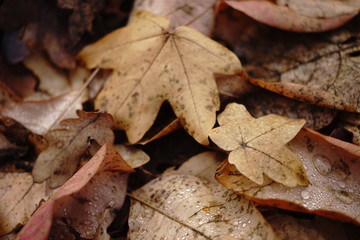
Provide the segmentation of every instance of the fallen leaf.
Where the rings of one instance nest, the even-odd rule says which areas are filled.
[[[169,29],[172,30],[180,26],[187,26],[197,30],[205,35],[210,36],[213,27],[214,17],[213,6],[218,0],[209,0],[205,1],[199,0],[174,0],[163,2],[165,1],[138,0],[134,3],[133,13],[134,12],[141,10],[147,11],[152,13],[169,17],[171,21]]]
[[[251,84],[247,81],[247,77],[243,77],[243,73],[239,73],[241,74],[226,76],[219,76],[216,78],[216,82],[219,90],[220,96],[222,98],[230,97],[231,98],[240,98],[246,95],[246,94],[250,94],[253,92],[257,91],[259,88]]]
[[[344,127],[345,129],[353,134],[353,138],[352,142],[357,145],[360,146],[360,114],[358,113],[347,113],[345,117],[345,125]]]
[[[39,81],[39,89],[50,97],[55,97],[60,95],[71,91],[70,84],[67,77],[65,73],[54,67],[46,58],[44,54],[40,53],[35,53],[28,56],[23,62],[26,67],[30,70],[38,77]]]
[[[25,226],[20,232],[15,239],[20,240],[43,240],[48,239],[49,235],[54,238],[58,238],[59,234],[54,236],[50,229],[55,232],[58,227],[64,231],[60,233],[66,236],[68,234],[74,237],[73,233],[75,232],[83,238],[91,239],[96,233],[103,215],[107,208],[113,209],[117,209],[121,207],[126,195],[127,177],[129,172],[133,171],[123,160],[119,154],[110,146],[104,145],[92,158],[89,162],[82,167],[77,173],[55,192],[51,199],[44,203],[40,207]],[[62,223],[64,220],[67,224]]]
[[[13,101],[17,102],[24,98],[29,96],[33,94],[35,89],[36,84],[36,80],[34,76],[21,65],[14,65],[6,64],[0,56],[0,91],[6,91],[9,96]]]
[[[293,240],[328,240],[349,239],[346,234],[345,229],[340,223],[325,218],[317,217],[314,219],[301,219],[292,217],[288,215],[282,214],[276,214],[265,218],[273,228],[276,234],[280,240],[292,239]]]
[[[175,118],[169,124],[168,121],[163,121],[161,122],[166,124],[161,124],[162,129],[160,131],[157,127],[154,131],[154,132],[151,131],[152,129],[149,130],[141,140],[139,143],[144,145],[162,137],[163,137],[181,128],[181,124],[179,121],[179,119]],[[153,127],[155,125],[154,123]]]
[[[301,160],[309,180],[309,185],[305,187],[298,186],[291,188],[284,186],[267,178],[262,185],[254,183],[237,171],[233,165],[225,163],[219,169],[216,177],[218,181],[228,188],[240,194],[245,195],[253,201],[286,209],[292,210],[309,212],[339,220],[351,221],[360,224],[360,217],[358,209],[360,209],[360,189],[359,185],[360,181],[360,147],[329,137],[325,136],[304,127],[293,140],[287,145],[291,150],[299,156]]]
[[[1,172],[0,175],[0,235],[8,233],[12,231],[17,227],[25,224],[31,217],[31,216],[39,205],[41,201],[49,199],[49,192],[46,187],[46,183],[34,183],[30,173],[5,173]]]
[[[69,18],[69,27],[68,29],[69,33],[69,37],[73,44],[79,41],[83,33],[88,32],[92,33],[93,22],[95,18],[96,14],[102,11],[104,6],[105,0],[97,1],[99,0],[94,0],[83,2],[76,0],[57,0],[58,6],[64,9],[72,10],[72,14]]]
[[[238,197],[218,184],[209,182],[191,175],[171,175],[155,179],[136,191],[132,193],[134,199],[130,210],[128,239],[158,239],[165,238],[169,236],[175,236],[180,239],[215,239],[230,236],[236,239],[276,239],[272,230],[251,202],[244,198]]]
[[[14,103],[10,104],[0,111],[0,115],[6,116],[12,118],[21,124],[34,133],[42,135],[49,131],[50,129],[58,127],[60,120],[67,118],[76,117],[75,111],[82,108],[82,98],[84,94],[82,91],[74,91],[67,94],[54,98],[44,101],[30,101],[18,103]]]
[[[48,140],[49,146],[45,151],[41,152],[36,161],[32,172],[35,182],[40,182],[50,178],[49,185],[54,188],[60,186],[72,176],[78,166],[80,158],[84,153],[88,146],[88,141],[91,139],[95,140],[100,144],[112,144],[114,139],[114,135],[111,129],[114,123],[111,115],[104,113],[91,113],[78,110],[76,114],[80,117],[76,119],[65,119],[60,124],[60,128],[49,131],[44,137]]]
[[[224,1],[230,6],[238,10],[243,12],[249,16],[262,23],[285,30],[299,32],[317,32],[330,30],[338,27],[344,24],[357,15],[360,8],[359,2],[355,0],[345,1],[330,1],[308,0],[298,1],[297,5],[292,3],[296,1],[289,1],[292,7],[277,5],[269,1]],[[302,4],[301,8],[297,7]]]
[[[223,153],[211,151],[200,153],[190,158],[186,161],[177,169],[174,167],[169,168],[164,172],[162,176],[171,175],[192,175],[206,180],[210,182],[216,182],[214,177],[216,170],[221,162],[225,158]]]
[[[359,99],[360,83],[357,81],[359,73],[358,68],[360,43],[358,26],[360,22],[360,17],[357,17],[340,29],[320,34],[309,34],[291,33],[269,28],[263,28],[246,41],[236,42],[236,51],[237,55],[242,56],[248,62],[243,66],[247,73],[251,76],[248,80],[254,84],[266,89],[294,99],[341,110],[352,111],[360,111]]]
[[[114,147],[126,162],[131,168],[136,168],[140,167],[144,165],[150,161],[150,157],[143,151],[139,149],[130,146],[120,145],[115,145]]]
[[[228,158],[230,163],[234,164],[239,171],[247,177],[258,184],[262,184],[264,180],[263,175],[264,173],[272,179],[287,186],[306,185],[307,179],[299,157],[285,146],[295,136],[305,123],[303,119],[291,119],[275,115],[268,115],[255,119],[249,114],[244,106],[236,103],[230,103],[218,117],[219,127],[213,129],[209,136],[219,147],[226,151],[231,151]]]
[[[261,116],[271,114],[275,114],[290,118],[301,118],[306,120],[305,126],[313,129],[317,130],[329,125],[333,120],[337,114],[337,110],[321,107],[312,104],[300,102],[289,98],[284,97],[280,95],[266,91],[263,91],[245,99],[243,104],[245,105],[251,115],[257,118]]]
[[[28,137],[31,132],[20,124],[12,119],[4,116],[0,116],[0,160],[12,159],[16,159],[21,157],[25,155],[28,151]]]
[[[87,47],[80,52],[80,58],[85,61],[88,68],[100,67],[114,69],[114,73],[101,92],[95,102],[95,107],[101,110],[106,110],[115,117],[121,128],[125,129],[130,142],[135,143],[143,136],[153,123],[161,105],[165,100],[169,101],[176,115],[188,133],[194,137],[197,141],[203,144],[208,144],[207,136],[215,121],[215,113],[219,106],[219,98],[213,73],[226,74],[234,74],[241,71],[241,65],[236,56],[221,45],[205,37],[201,34],[187,27],[177,27],[173,33],[168,32],[169,22],[167,18],[144,12],[138,12],[129,25],[110,34],[96,43]]]

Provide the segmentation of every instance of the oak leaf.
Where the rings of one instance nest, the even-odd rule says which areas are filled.
[[[276,181],[288,186],[307,185],[307,179],[299,157],[289,150],[285,145],[295,136],[305,123],[305,120],[299,119],[291,119],[275,115],[268,115],[255,119],[248,113],[243,105],[234,103],[230,103],[223,112],[218,117],[219,127],[213,129],[209,136],[217,145],[226,151],[231,151],[228,158],[230,163],[234,164],[239,171],[247,177],[258,184],[262,184],[264,180],[263,173]]]
[[[288,147],[300,157],[308,178],[309,182],[308,186],[287,187],[275,182],[270,179],[266,179],[261,185],[255,183],[243,175],[231,164],[224,162],[217,172],[216,179],[226,187],[256,202],[281,208],[296,211],[308,212],[339,220],[351,221],[359,225],[360,221],[360,217],[358,209],[360,209],[360,147],[331,137],[325,136],[309,129],[303,128],[294,139],[289,142]]]
[[[129,226],[128,239],[161,239],[171,236],[181,239],[230,239],[225,237],[231,236],[231,239],[276,239],[273,231],[252,203],[245,198],[237,196],[217,183],[213,183],[197,177],[189,175],[170,175],[155,179],[131,194],[133,198],[129,218]]]
[[[36,161],[32,172],[35,181],[40,182],[50,178],[50,187],[58,187],[70,178],[76,170],[81,156],[84,154],[90,139],[96,140],[100,144],[112,144],[114,139],[114,135],[111,129],[114,123],[111,115],[104,113],[90,113],[79,110],[77,111],[78,119],[69,119],[63,120],[60,124],[60,128],[49,131],[45,136],[50,146],[45,151],[41,152]]]
[[[61,235],[68,239],[75,239],[75,233],[81,237],[87,239],[93,239],[100,227],[101,222],[104,217],[111,219],[106,221],[109,225],[114,218],[105,215],[110,212],[106,209],[119,209],[122,205],[126,195],[127,181],[128,173],[133,171],[122,158],[115,149],[108,145],[104,145],[82,168],[54,193],[52,197],[40,206],[35,213],[16,237],[17,240],[42,240],[49,239],[49,235],[55,239]]]
[[[50,195],[45,182],[41,183],[34,183],[30,173],[7,173],[1,172],[0,175],[0,236],[1,236],[14,230],[17,226],[25,224],[31,217],[42,200],[47,200]]]
[[[241,64],[234,54],[219,44],[205,37],[196,31],[186,27],[178,27],[172,32],[168,31],[169,21],[166,17],[154,15],[146,12],[138,12],[133,18],[129,25],[111,33],[95,44],[85,47],[80,53],[80,58],[84,60],[88,68],[96,67],[113,69],[114,73],[98,96],[95,102],[95,107],[101,110],[105,110],[114,116],[121,128],[125,129],[130,142],[135,143],[143,136],[153,123],[161,105],[165,100],[169,101],[176,115],[186,130],[191,135],[199,142],[205,144],[209,143],[207,137],[215,122],[215,114],[219,107],[219,99],[218,92],[214,78],[214,73],[225,74],[234,74],[241,71]]]

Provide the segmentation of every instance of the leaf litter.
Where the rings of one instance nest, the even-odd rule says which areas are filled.
[[[101,110],[105,110],[114,116],[121,128],[125,129],[130,143],[135,143],[140,140],[153,123],[161,105],[165,100],[169,101],[175,113],[186,130],[191,135],[199,142],[203,144],[208,144],[207,136],[215,121],[215,113],[219,108],[219,97],[213,73],[226,74],[234,74],[241,71],[241,64],[234,54],[219,44],[205,37],[201,34],[187,27],[177,27],[173,33],[168,32],[169,22],[167,18],[144,12],[138,12],[129,25],[110,34],[96,43],[89,46],[81,51],[79,57],[85,62],[87,67],[92,68],[96,67],[114,69],[114,73],[98,96],[95,102],[95,107]]]
[[[96,140],[100,145],[108,144],[112,144],[114,139],[114,135],[111,129],[113,125],[113,118],[108,113],[94,113],[78,110],[76,114],[80,117],[76,119],[69,119],[63,120],[60,124],[60,128],[54,129],[44,135],[50,146],[38,156],[32,172],[35,182],[41,182],[49,178],[50,178],[50,186],[55,188],[61,185],[73,175],[77,168],[81,157],[86,151],[90,140]]]
[[[313,61],[317,63],[314,65],[314,71],[317,77],[316,70],[319,67],[324,72],[324,68],[321,68],[329,62],[322,63],[317,56],[328,58],[331,55],[322,48],[327,44],[337,45],[341,51],[344,51],[345,55],[341,55],[353,60],[356,66],[357,48],[354,48],[348,54],[346,45],[358,41],[357,18],[356,17],[339,30],[329,31],[325,33],[314,33],[315,34],[286,33],[267,26],[258,22],[239,11],[234,10],[222,2],[215,5],[216,19],[210,16],[213,11],[212,6],[215,1],[169,1],[161,6],[161,2],[147,1],[138,1],[140,4],[149,4],[150,11],[161,11],[161,14],[166,13],[171,18],[169,28],[164,28],[164,31],[160,33],[158,37],[176,43],[176,37],[180,36],[176,29],[174,34],[174,28],[184,24],[194,27],[209,36],[215,36],[215,39],[232,49],[242,61],[251,77],[246,76],[246,72],[239,68],[230,75],[223,75],[211,70],[208,77],[213,80],[216,79],[218,93],[223,107],[229,100],[245,104],[251,113],[257,112],[258,116],[275,112],[296,118],[303,117],[316,129],[321,128],[320,131],[330,133],[335,128],[335,131],[344,131],[345,128],[354,133],[354,142],[356,141],[357,125],[357,114],[353,118],[343,118],[344,113],[340,113],[335,119],[332,114],[336,112],[328,109],[313,107],[319,111],[311,112],[313,114],[312,118],[304,107],[303,115],[299,112],[301,109],[293,109],[307,104],[292,105],[288,101],[279,100],[270,105],[255,103],[251,100],[262,99],[258,94],[265,90],[260,91],[258,85],[271,91],[275,91],[295,99],[309,101],[318,105],[352,111],[355,111],[354,103],[349,103],[340,90],[336,96],[331,91],[317,89],[312,86],[306,86],[304,83],[274,83],[276,78],[280,78],[285,68],[285,71],[290,71],[295,66],[296,67]],[[4,55],[18,53],[22,54],[21,56],[15,56],[16,61],[21,61],[29,52],[37,54],[40,53],[39,49],[45,49],[55,66],[46,62],[43,69],[40,61],[34,60],[35,67],[32,70],[40,80],[37,84],[44,84],[52,73],[50,75],[45,74],[47,70],[63,72],[67,74],[60,77],[69,83],[69,89],[85,89],[88,86],[86,83],[84,87],[82,79],[86,76],[86,70],[74,68],[74,57],[69,55],[69,52],[74,47],[74,42],[80,45],[75,47],[80,50],[84,43],[81,38],[87,30],[86,38],[100,38],[107,30],[107,15],[109,13],[116,17],[116,21],[110,20],[119,27],[119,19],[123,20],[128,15],[128,12],[122,12],[122,5],[129,5],[128,1],[115,0],[110,2],[104,8],[102,6],[97,9],[94,0],[82,5],[77,5],[77,0],[57,1],[59,7],[73,10],[56,10],[53,8],[56,3],[44,6],[42,9],[48,9],[48,16],[59,16],[60,11],[66,12],[66,15],[57,19],[55,27],[49,28],[49,26],[54,26],[54,20],[46,23],[41,23],[41,18],[36,18],[35,23],[27,23],[33,12],[12,22],[10,21],[6,28],[9,28],[1,35],[3,41],[2,52]],[[123,203],[120,203],[124,198],[127,185],[127,176],[121,176],[123,173],[119,173],[119,176],[114,178],[108,176],[115,174],[116,171],[106,169],[98,180],[94,176],[85,187],[70,196],[69,195],[60,200],[63,208],[56,207],[54,212],[51,210],[53,202],[46,206],[50,206],[50,211],[46,211],[45,220],[50,220],[51,226],[46,222],[39,221],[38,229],[50,231],[52,239],[60,236],[68,239],[75,239],[79,238],[110,239],[109,233],[111,238],[117,238],[119,233],[124,238],[127,230],[127,213],[129,206],[126,206],[119,212],[117,210]],[[184,118],[179,118],[173,122],[174,124],[164,128],[167,124],[159,124],[164,119],[157,117],[156,124],[147,132],[142,142],[146,146],[139,146],[147,151],[149,156],[139,149],[128,148],[130,146],[116,145],[117,149],[132,167],[138,167],[137,172],[133,179],[136,183],[131,182],[130,187],[139,185],[154,177],[154,172],[160,173],[164,166],[179,166],[183,158],[199,152],[200,145],[193,141],[187,141],[186,143],[192,146],[186,147],[186,152],[180,152],[177,145],[183,143],[182,138],[186,137],[192,140],[184,131],[177,131],[178,132],[168,135],[171,132],[178,128],[181,122],[184,127]],[[231,176],[237,178],[237,188],[242,180],[265,195],[265,190],[262,189],[271,186],[274,187],[266,193],[271,193],[275,189],[275,194],[282,191],[282,195],[279,194],[277,199],[266,200],[251,197],[253,201],[262,203],[275,204],[284,208],[290,208],[290,210],[312,212],[341,220],[354,221],[353,216],[338,212],[338,209],[326,209],[325,211],[321,210],[306,209],[297,203],[296,199],[282,200],[283,195],[289,193],[286,191],[301,188],[297,199],[308,200],[307,203],[310,207],[316,199],[310,194],[302,189],[310,189],[314,183],[309,179],[309,186],[286,187],[268,178],[267,174],[262,173],[263,184],[259,186],[242,175],[233,167]],[[287,8],[288,14],[285,16],[290,18],[297,14],[317,21],[317,22],[330,22],[334,20],[341,24],[341,18],[346,19],[357,6],[350,1],[317,1],[317,0],[287,1],[277,1],[276,4]],[[280,216],[280,224],[273,224],[273,219],[268,218],[270,212],[275,210],[284,213],[283,211],[257,205],[257,208],[263,212],[276,231],[277,238],[286,238],[286,236],[310,236],[309,238],[322,238],[322,235],[343,238],[343,235],[331,234],[330,231],[322,232],[324,224],[327,228],[332,223],[323,221],[316,225],[316,217],[304,224],[305,221],[300,221],[301,218],[313,218],[313,215],[286,213],[287,217]],[[72,118],[77,116],[62,115],[68,109],[74,113],[75,109],[82,109],[81,105],[72,110],[72,103],[81,104],[82,101],[75,98],[67,103],[64,102],[58,106],[63,106],[52,110],[50,102],[58,100],[51,99],[44,105],[41,102],[28,102],[18,104],[24,106],[28,104],[39,107],[45,107],[47,110],[31,113],[31,108],[20,108],[16,112],[28,112],[18,119],[38,121],[39,129],[35,131],[42,131],[42,135],[53,130],[58,130],[64,127],[59,125],[61,119]],[[18,96],[24,99],[39,99],[38,97],[45,94],[42,94],[45,88],[42,87],[35,89],[34,75],[31,75],[27,70],[25,77],[21,77],[20,71],[19,74],[2,74],[0,86],[2,95],[0,99],[1,106],[5,106],[14,101],[19,103],[21,100]],[[194,174],[202,179],[204,178],[218,186],[213,177],[217,166],[227,155],[219,152],[210,152],[197,155],[181,166],[180,168],[171,172],[166,171],[161,178],[167,178],[171,176],[165,176],[166,174]],[[24,150],[30,149],[17,156],[12,154],[6,161],[12,163],[11,166],[7,164],[1,171],[5,171],[2,176],[10,177],[13,173],[6,172],[23,171],[24,168],[27,171],[32,167],[31,159],[35,157],[31,155],[35,153],[37,155],[47,150],[48,144],[43,136],[31,133],[22,135],[29,137],[18,146],[24,146]],[[31,194],[29,196],[22,193],[17,198],[24,195],[24,200],[18,201],[18,206],[16,202],[12,202],[13,206],[9,214],[9,208],[0,210],[0,214],[10,215],[18,214],[14,221],[6,219],[3,225],[6,225],[9,232],[14,229],[17,231],[23,225],[37,206],[38,197],[32,198],[32,192],[34,189],[18,185],[11,188],[7,187],[5,191],[10,190],[4,196],[12,198],[12,192],[27,191]],[[337,189],[334,184],[334,197],[336,201],[349,201],[348,199],[355,200],[353,188],[347,186],[350,180],[346,177],[344,182],[338,181]],[[331,138],[321,137],[333,145],[327,145],[321,149],[320,154],[327,156],[327,149],[330,147],[330,153],[335,156],[336,153],[343,153],[343,150],[350,152],[357,150],[351,145],[340,142]],[[343,179],[346,174],[349,174],[348,165],[343,164],[345,162],[336,158],[333,162],[331,157],[331,171],[337,172],[333,175]],[[95,96],[100,89],[103,81],[92,81],[93,84],[89,85],[89,92],[91,93],[84,107],[86,111],[93,111],[92,105]],[[232,38],[231,43],[218,38],[218,36],[210,34],[212,21],[215,20],[222,30],[226,30],[231,33],[226,36]],[[81,147],[87,156],[94,154],[100,146],[94,139],[88,138],[86,148]],[[2,4],[0,11],[6,14],[0,16],[0,27],[2,31],[4,26],[3,21],[10,16],[12,9],[9,8],[9,1]],[[133,197],[138,199],[132,202],[142,203],[143,208],[152,209],[155,212],[162,213],[162,218],[166,220],[168,215],[159,208],[155,208],[142,200],[144,196]],[[1,142],[4,146],[3,150],[8,153],[15,149],[12,144],[14,142],[7,132]],[[315,169],[329,170],[329,164],[327,164],[326,158],[314,158]],[[15,45],[19,43],[18,37],[22,38],[22,41],[27,42],[28,46],[23,44],[18,46],[21,48],[25,47],[25,52],[11,52]],[[116,83],[114,90],[109,92],[116,96],[124,92],[123,84]],[[121,131],[115,130],[116,144],[127,142]],[[82,157],[72,160],[70,166],[82,166],[87,159]],[[314,139],[306,143],[306,149],[303,146],[304,152],[319,148],[316,144],[312,144]],[[301,30],[325,29],[323,24],[314,28],[311,25],[303,25]],[[217,209],[213,206],[200,209],[212,217],[211,211]],[[261,17],[275,16],[280,18],[284,16],[276,16],[276,11],[268,11]],[[134,26],[133,21],[138,22],[138,14],[134,11],[133,16],[136,16],[130,20],[129,26]],[[303,48],[293,44],[293,38],[303,41]],[[229,234],[211,239],[237,239]],[[7,32],[8,30],[12,31],[27,22],[26,31],[23,29],[14,32]],[[116,67],[113,76],[120,72],[128,72],[128,69]],[[220,16],[223,16],[225,11],[230,14],[224,14],[232,21],[223,23]],[[115,199],[108,201],[110,199],[102,196],[108,195],[106,192],[112,191]],[[292,150],[297,155],[297,150],[291,149],[291,145],[295,138],[283,146]],[[26,225],[21,234],[28,233],[37,228],[30,228]],[[7,235],[0,235],[2,239],[13,238],[15,234],[10,232]],[[29,183],[34,182],[29,173],[23,174]],[[251,228],[251,223],[244,227],[237,224],[237,229],[245,228],[248,230]],[[1,67],[3,73],[11,68],[9,64]],[[161,198],[162,188],[154,190],[158,193],[156,199]],[[29,203],[28,211],[22,211],[23,204]],[[23,5],[16,14],[18,16],[28,5]],[[49,182],[33,183],[33,186],[37,185],[46,186]],[[270,98],[271,101],[275,99],[286,99],[273,97],[273,95],[265,99],[267,103]],[[208,132],[203,134],[204,144],[207,143]],[[302,163],[306,175],[309,177],[307,165]],[[144,72],[140,65],[138,70],[135,66],[130,70]],[[169,216],[171,224],[175,224],[176,217]],[[174,118],[171,110],[163,113],[161,109],[161,115],[170,114]],[[79,174],[89,180],[93,172],[88,176],[83,173]],[[117,219],[113,222],[112,226],[108,228],[109,225],[114,220],[114,213],[117,212]],[[60,89],[52,89],[51,85],[46,91],[55,92]],[[339,233],[335,225],[331,225],[331,230]],[[200,52],[191,53],[192,59],[194,55],[205,55]],[[350,141],[351,134],[341,137]],[[149,140],[154,142],[146,143],[148,136],[155,136]],[[29,8],[29,10],[34,10],[39,2]],[[229,177],[218,172],[217,177]],[[321,112],[331,113],[324,118]],[[125,56],[126,60],[132,59],[133,55]],[[201,62],[199,65],[206,66],[208,61]],[[100,73],[97,78],[108,78]],[[114,152],[108,145],[106,151]],[[357,234],[346,232],[349,237]],[[160,60],[166,60],[164,52]],[[152,133],[154,129],[160,133],[155,135]],[[219,149],[212,144],[209,147],[213,149]],[[350,208],[357,209],[358,207],[349,204]],[[72,212],[77,216],[73,217],[67,213]],[[163,135],[167,136],[158,140],[155,139]],[[274,186],[280,186],[281,191],[278,191]],[[210,222],[209,225],[211,228],[216,222]],[[7,37],[12,36],[12,41],[6,40]],[[147,55],[138,53],[139,58]],[[22,63],[18,64],[20,70],[23,68]],[[343,79],[348,73],[340,74]],[[160,78],[153,74],[154,79],[158,80]],[[173,188],[183,188],[176,186],[167,187],[173,189]],[[116,187],[123,189],[113,192]],[[208,151],[202,146],[200,151]],[[45,200],[49,196],[49,192],[46,192]],[[136,33],[129,31],[127,33],[133,34],[136,37]],[[113,68],[105,71],[110,74]],[[17,133],[15,128],[15,135],[22,132],[18,127],[19,133]],[[146,164],[151,155],[152,161]],[[299,55],[293,54],[295,48]],[[153,65],[165,66],[155,62]],[[42,238],[44,232],[38,231]],[[74,78],[80,80],[74,82],[71,79]],[[148,176],[142,180],[142,174]],[[57,67],[68,68],[66,71]],[[303,128],[298,135],[301,135],[305,128]],[[240,199],[245,202],[245,197],[240,197]],[[356,73],[356,68],[352,67],[353,72]],[[257,1],[246,1],[251,4]],[[290,218],[289,215],[297,216],[295,218]],[[36,218],[31,220],[33,223],[37,221]],[[332,136],[340,136],[339,134],[331,134]],[[0,181],[8,185],[10,182]],[[95,18],[101,14],[101,19]],[[282,51],[279,46],[285,46]],[[60,76],[58,74],[53,75],[56,78]],[[77,188],[72,188],[71,191],[76,191]],[[166,207],[168,205],[165,201],[163,205]],[[284,222],[290,223],[290,225],[284,225]],[[194,239],[204,239],[201,236]],[[66,23],[64,28],[60,24]],[[130,77],[137,77],[136,73]],[[167,103],[163,107],[171,106]],[[161,147],[153,148],[157,144]],[[206,187],[210,187],[204,180]],[[117,127],[123,128],[119,123]],[[168,101],[164,98],[161,102]],[[177,189],[172,193],[177,194]],[[81,22],[75,22],[82,18]],[[230,22],[236,20],[236,24]],[[333,28],[335,25],[327,25]],[[10,51],[4,51],[4,47]],[[187,57],[178,55],[184,59]],[[114,99],[108,96],[112,102]],[[57,109],[61,109],[59,115]],[[235,167],[229,164],[225,166]],[[275,54],[276,56],[271,57],[271,54]],[[349,168],[354,169],[352,164]],[[349,179],[353,176],[352,171]],[[30,164],[22,167],[20,165]],[[317,54],[311,55],[314,51]],[[144,66],[150,63],[143,63]],[[171,66],[179,65],[174,63]],[[356,92],[356,85],[353,86]],[[250,204],[252,203],[249,200],[246,200]],[[17,5],[17,0],[13,4]],[[340,62],[342,64],[349,61]],[[17,157],[21,158],[13,161]],[[38,240],[38,236],[33,237]],[[183,221],[182,226],[186,225]],[[303,234],[300,233],[302,231],[306,232]],[[125,38],[130,39],[128,35]],[[213,115],[215,119],[215,110]],[[194,179],[192,175],[189,178]],[[264,220],[266,226],[269,226]],[[177,236],[171,233],[171,236]],[[235,1],[227,1],[227,2],[235,2]],[[264,22],[271,25],[271,21],[269,23]],[[99,26],[101,29],[99,34]],[[269,39],[273,39],[270,43]],[[219,76],[223,76],[221,80]],[[301,144],[305,144],[303,140]],[[145,230],[146,226],[142,226]],[[315,45],[315,48],[310,48]],[[205,224],[204,229],[208,224]],[[152,86],[151,84],[145,86]]]
[[[228,188],[253,200],[262,204],[272,205],[289,210],[310,212],[327,217],[349,221],[359,224],[360,220],[359,209],[360,205],[359,184],[360,164],[359,163],[360,148],[354,145],[329,137],[324,136],[309,129],[303,128],[299,133],[288,145],[288,146],[301,160],[309,181],[309,185],[290,188],[275,182],[268,178],[260,185],[253,182],[238,172],[234,166],[225,162],[217,171],[217,180]]]
[[[71,239],[75,237],[71,231],[76,231],[82,238],[92,238],[96,235],[103,218],[103,214],[109,213],[104,209],[117,209],[121,207],[125,198],[127,186],[127,179],[128,173],[133,171],[116,151],[110,146],[104,145],[92,158],[89,162],[85,164],[82,168],[63,185],[58,189],[50,199],[41,205],[22,230],[18,234],[15,239],[20,240],[24,239],[29,240],[45,240],[50,236],[54,238],[61,236]],[[109,215],[106,220],[107,226],[111,223],[113,216]],[[58,227],[61,231],[56,231]],[[60,235],[55,234],[60,232]]]

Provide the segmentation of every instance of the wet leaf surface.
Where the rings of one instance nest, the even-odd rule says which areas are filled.
[[[54,193],[50,200],[42,204],[26,225],[17,236],[16,239],[20,240],[24,239],[29,240],[47,240],[49,235],[56,238],[62,236],[68,239],[75,238],[73,230],[82,237],[88,239],[94,237],[103,219],[107,208],[113,209],[117,209],[121,207],[125,198],[127,182],[127,173],[133,171],[112,147],[104,145],[89,162],[82,167],[78,172]],[[112,216],[105,216],[112,218]]]
[[[213,73],[226,74],[233,74],[241,71],[241,66],[236,56],[222,46],[192,29],[185,27],[176,28],[173,33],[168,32],[169,20],[164,17],[158,16],[145,12],[138,12],[129,25],[110,34],[98,42],[82,50],[80,56],[86,63],[87,67],[111,68],[115,70],[110,80],[99,95],[95,102],[95,107],[113,114],[121,127],[126,130],[130,142],[135,143],[143,136],[153,123],[161,105],[166,100],[170,101],[175,113],[186,130],[191,135],[199,142],[204,144],[208,143],[207,136],[215,121],[215,113],[219,106],[219,98]]]
[[[267,115],[256,119],[251,116],[243,105],[234,103],[230,103],[218,117],[219,127],[213,129],[209,136],[219,147],[226,151],[230,151],[229,158],[229,162],[235,165],[238,170],[247,177],[258,184],[262,184],[264,180],[263,173],[276,181],[287,186],[306,185],[307,179],[299,157],[284,145],[291,140],[298,132],[305,123],[303,119],[290,119],[276,115]]]
[[[128,239],[158,239],[170,236],[174,236],[185,239],[221,239],[228,236],[237,239],[275,239],[273,232],[261,215],[247,199],[238,197],[221,186],[215,183],[211,183],[191,175],[172,175],[160,178],[152,181],[138,190],[132,193],[136,198],[131,201],[133,201],[130,213]]]
[[[33,171],[33,177],[36,182],[40,182],[50,178],[50,187],[58,187],[66,181],[73,175],[77,168],[81,157],[85,152],[89,144],[90,139],[97,141],[100,144],[112,144],[114,139],[114,135],[111,129],[114,123],[111,115],[104,113],[94,113],[84,112],[79,110],[76,114],[80,117],[76,119],[69,119],[63,120],[60,124],[60,128],[49,131],[45,136],[45,137],[49,144],[49,147],[39,155],[35,163]]]
[[[360,220],[359,210],[360,204],[359,182],[360,166],[359,162],[360,148],[354,145],[329,137],[324,136],[308,129],[303,128],[299,133],[288,145],[289,149],[299,156],[301,160],[309,180],[309,185],[305,187],[299,187],[290,188],[274,182],[267,178],[262,185],[258,185],[239,173],[233,165],[226,163],[218,170],[217,176],[217,180],[227,187],[240,194],[244,194],[249,198],[257,202],[291,210],[309,212],[337,219],[355,222],[359,224]]]

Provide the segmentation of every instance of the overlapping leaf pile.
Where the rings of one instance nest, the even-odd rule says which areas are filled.
[[[0,3],[0,28],[3,47],[0,62],[0,239],[158,239],[162,238],[205,239],[352,239],[359,234],[360,216],[360,149],[359,145],[360,105],[359,60],[360,55],[359,0],[243,1],[191,1],[187,0],[89,1],[80,4],[77,0],[46,2],[38,0],[31,5],[22,5],[18,12],[23,14],[28,6],[32,13],[10,22],[17,1]],[[125,15],[129,17],[128,24],[109,33],[105,30],[110,23],[120,25]],[[53,15],[48,22],[36,14],[46,12]],[[90,44],[87,32],[99,40]],[[132,13],[122,6],[134,5]],[[110,13],[116,20],[105,17]],[[9,64],[21,62],[21,66]]]

